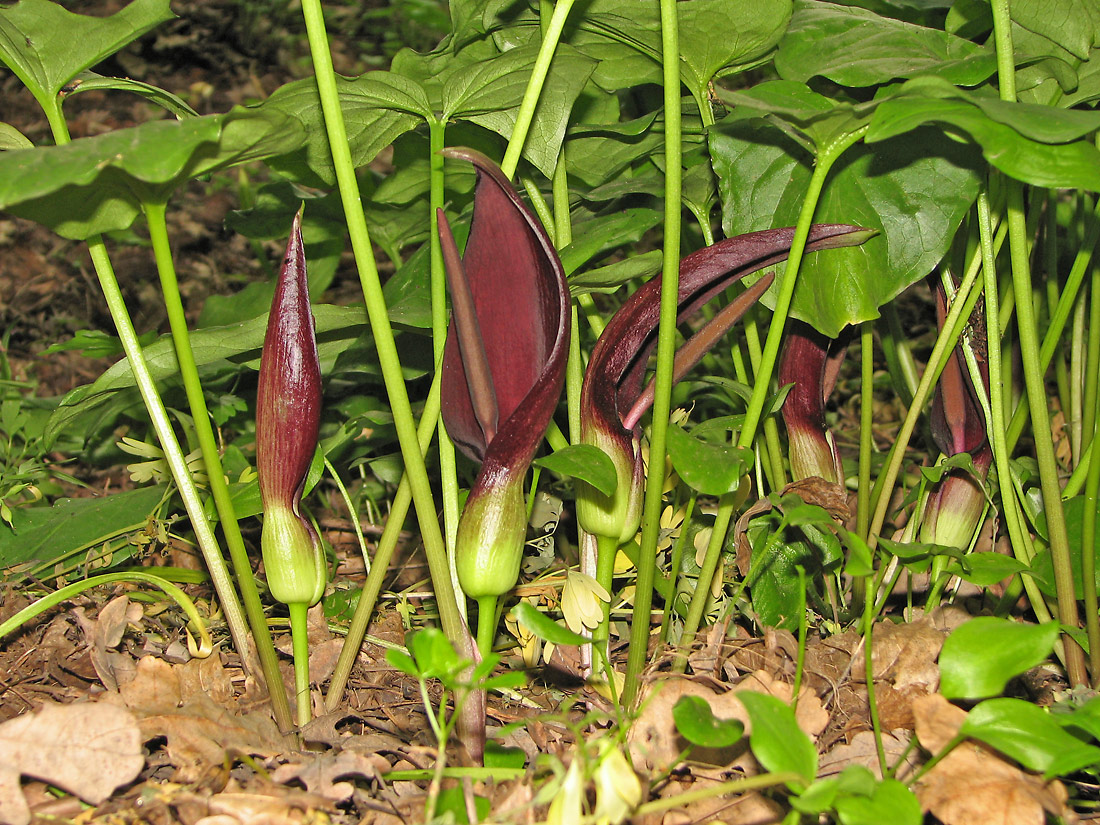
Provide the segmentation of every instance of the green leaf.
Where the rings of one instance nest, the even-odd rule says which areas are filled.
[[[385,656],[388,664],[392,667],[413,678],[420,679],[420,673],[418,668],[412,657],[402,651],[396,650],[391,648],[386,650]]]
[[[591,485],[603,495],[608,496],[613,495],[617,482],[617,476],[613,461],[605,452],[594,446],[577,443],[555,451],[551,455],[536,459],[533,463],[566,477],[579,479]]]
[[[495,741],[490,741],[485,744],[484,757],[484,767],[489,768],[499,767],[509,769],[522,769],[526,765],[527,755],[521,748],[505,746]]]
[[[0,151],[33,148],[33,143],[17,129],[9,124],[0,122]]]
[[[73,553],[99,544],[122,533],[142,527],[165,495],[164,487],[158,486],[141,488],[95,498],[61,499],[49,507],[23,507],[12,510],[12,529],[0,525],[0,568],[31,562],[47,567]],[[123,547],[127,557],[135,550],[134,546]]]
[[[197,112],[179,96],[153,85],[128,78],[119,78],[103,76],[91,71],[84,71],[70,85],[69,96],[90,91],[122,91],[135,94],[157,105],[180,118],[198,116]]]
[[[977,157],[971,149],[930,129],[870,146],[858,145],[844,154],[827,180],[814,218],[819,222],[849,223],[877,230],[879,234],[857,247],[818,252],[803,259],[792,305],[792,314],[832,338],[846,326],[877,318],[879,307],[922,278],[940,261],[978,192],[980,178],[973,167]],[[811,158],[778,128],[758,120],[752,122],[730,121],[712,134],[710,145],[723,206],[723,228],[727,236],[774,227],[795,225],[811,173]],[[774,307],[774,286],[761,300]]]
[[[410,634],[406,639],[406,645],[415,660],[421,678],[437,678],[444,679],[452,675],[459,669],[461,662],[451,643],[442,631],[433,627],[427,627]]]
[[[605,215],[600,215],[574,224],[572,242],[559,252],[564,272],[570,276],[591,259],[600,254],[627,244],[635,243],[662,220],[660,210],[646,207],[633,207]]]
[[[570,294],[575,297],[584,294],[599,292],[609,293],[615,291],[624,284],[637,279],[648,279],[660,271],[662,263],[662,254],[658,249],[627,258],[621,261],[593,269],[580,272],[569,278]]]
[[[994,552],[977,552],[951,561],[945,571],[950,575],[956,575],[968,582],[983,587],[988,587],[1013,575],[1029,569],[1027,566],[1013,557]]]
[[[42,223],[65,237],[83,239],[97,233],[128,228],[140,210],[140,200],[163,201],[175,188],[190,179],[231,165],[262,159],[294,149],[305,135],[293,120],[269,109],[236,109],[229,113],[177,121],[169,120],[155,121],[93,137],[77,139],[66,145],[0,153],[0,208]]]
[[[814,745],[807,735],[799,728],[792,709],[776,697],[749,691],[742,691],[735,694],[749,714],[751,725],[750,744],[753,754],[766,770],[772,772],[792,772],[800,775],[806,784],[813,782],[817,769],[817,755]]]
[[[79,73],[102,61],[159,24],[175,17],[169,7],[169,0],[135,0],[107,18],[75,14],[48,0],[22,0],[13,5],[0,8],[0,61],[6,63],[40,101],[54,97]]]
[[[369,72],[357,78],[350,79],[337,76],[337,89],[346,126],[353,165],[358,168],[369,164],[382,149],[432,115],[425,91],[413,81],[392,72]],[[277,159],[271,163],[274,168],[312,183],[335,184],[335,174],[315,80],[308,78],[285,85],[272,94],[264,105],[294,118],[300,123],[308,137],[302,154]]]
[[[1088,59],[1091,47],[1100,43],[1100,7],[1089,0],[1013,0],[1010,7],[1010,14],[1013,21],[1023,27],[1056,42],[1081,59]]]
[[[681,478],[689,487],[706,495],[720,496],[734,491],[740,486],[743,476],[752,467],[753,455],[750,450],[726,443],[718,443],[705,441],[689,434],[679,426],[670,425],[668,429],[668,452],[674,467]]]
[[[684,695],[675,703],[672,713],[676,728],[683,737],[693,744],[706,748],[726,748],[736,743],[743,737],[744,725],[737,719],[720,719],[714,715],[710,706],[702,697],[693,695]]]
[[[1067,775],[1087,767],[1100,766],[1100,748],[1084,743],[1061,727],[1047,711],[1029,702],[1012,698],[999,698],[984,701],[971,710],[960,729],[960,734],[976,739],[994,748],[1020,763],[1027,769],[1043,773],[1047,777]]]
[[[197,330],[190,336],[196,364],[200,368],[236,364],[257,370],[267,324],[267,312],[261,316],[240,323]],[[64,433],[81,431],[80,421],[111,401],[113,396],[136,387],[129,361],[124,359],[108,369],[92,384],[76,388],[65,396],[51,417],[44,436],[48,444]],[[323,363],[333,357],[333,350],[343,350],[358,338],[366,322],[364,307],[340,307],[316,303],[312,308],[319,342],[319,350]],[[159,383],[178,375],[178,364],[172,339],[166,335],[143,349],[152,377]]]
[[[893,779],[886,779],[876,783],[870,795],[848,794],[839,794],[835,806],[841,825],[879,825],[888,822],[892,825],[919,825],[924,821],[920,803],[914,793],[902,783]]]
[[[1100,127],[1100,112],[1061,109],[1022,103],[1010,103],[982,97],[939,82],[934,78],[923,78],[906,83],[899,93],[881,103],[875,111],[865,140],[870,143],[896,138],[927,123],[946,125],[952,133],[962,131],[977,144],[988,162],[1010,176],[1027,183],[1050,188],[1077,188],[1100,192],[1100,153],[1089,139],[1076,139]]]
[[[844,86],[857,87],[877,85],[897,79],[932,74],[961,85],[977,85],[997,71],[994,51],[943,31],[914,25],[858,7],[815,1],[800,0],[796,3],[793,17],[775,60],[778,73],[783,78],[805,82],[816,76],[822,76]]]
[[[676,4],[679,27],[679,41],[681,57],[681,76],[688,87],[696,92],[705,94],[708,84],[718,73],[727,74],[738,65],[749,64],[770,52],[779,41],[791,17],[792,0],[773,0],[763,3],[752,0],[693,0]],[[723,37],[714,36],[717,31],[723,32]]]
[[[508,138],[511,134],[539,46],[533,43],[506,52],[479,65],[471,66],[453,75],[444,88],[443,119],[458,118],[468,120]],[[595,61],[564,44],[559,44],[537,104],[523,153],[546,177],[552,177],[573,105],[596,65]]]
[[[528,602],[521,601],[512,608],[513,614],[520,625],[543,640],[551,642],[557,645],[570,645],[575,646],[587,644],[590,640],[583,636],[572,631],[551,619]]]
[[[939,661],[941,676],[940,692],[948,698],[977,699],[1000,695],[1010,679],[1041,663],[1050,655],[1059,632],[1057,622],[1050,622],[1040,625],[1028,625],[994,617],[978,617],[959,626],[944,642]]]
[[[848,560],[844,571],[846,575],[857,577],[864,577],[874,573],[873,561],[873,555],[867,543],[857,534],[850,531],[842,531],[849,550]]]

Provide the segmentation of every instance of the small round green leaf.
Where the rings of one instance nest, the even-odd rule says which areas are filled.
[[[704,441],[689,434],[678,426],[669,425],[667,438],[668,452],[674,467],[682,480],[690,487],[704,494],[719,496],[736,490],[740,484],[742,476],[752,467],[752,451],[728,444]]]
[[[550,455],[534,460],[534,464],[564,476],[578,479],[587,483],[604,495],[610,496],[614,493],[617,481],[615,467],[610,457],[597,447],[583,444],[576,444],[557,450]]]
[[[941,678],[940,692],[948,698],[977,699],[1000,695],[1011,678],[1041,663],[1050,655],[1059,632],[1057,622],[1050,622],[1040,625],[1028,625],[994,617],[978,617],[960,626],[945,640],[939,659]]]
[[[690,743],[707,748],[725,748],[740,740],[744,732],[744,725],[737,719],[722,720],[714,715],[709,704],[700,696],[686,695],[680,698],[673,707],[673,718],[677,729]]]

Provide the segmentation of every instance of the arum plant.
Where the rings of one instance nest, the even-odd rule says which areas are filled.
[[[833,389],[846,348],[831,354],[832,341],[806,325],[794,322],[788,333],[778,369],[779,386],[793,385],[781,409],[788,434],[791,471],[794,480],[817,477],[836,483],[843,482],[844,477],[838,449],[825,423],[825,404]]]
[[[458,447],[481,466],[459,522],[456,545],[456,563],[459,581],[466,595],[479,601],[478,644],[483,656],[490,653],[496,625],[496,600],[513,588],[518,578],[527,522],[523,482],[563,390],[570,333],[569,294],[562,265],[545,230],[517,194],[500,168],[484,155],[470,149],[449,149],[443,154],[473,163],[477,172],[473,218],[465,253],[461,257],[445,217],[440,213],[440,235],[454,311],[444,351],[441,381],[442,412],[447,431]]]
[[[274,598],[288,605],[292,630],[298,722],[301,726],[310,720],[308,653],[305,612],[322,597],[326,581],[324,558],[317,533],[299,509],[303,486],[317,446],[321,407],[321,376],[308,290],[300,211],[295,217],[271,308],[261,359],[256,411],[257,471],[264,513],[261,546],[269,590]]]
[[[969,343],[984,386],[976,388],[964,361],[964,342],[960,340],[949,356],[939,379],[932,403],[930,417],[932,436],[938,448],[947,458],[969,454],[973,477],[966,467],[954,467],[946,471],[931,493],[926,504],[920,530],[921,542],[965,549],[969,546],[985,510],[986,497],[981,485],[994,458],[987,437],[986,420],[977,395],[987,393],[988,369],[982,312],[976,309],[970,319],[977,333]],[[947,314],[947,297],[942,283],[937,283],[935,293],[938,324],[942,330]],[[929,596],[930,607],[938,601],[938,577],[933,575],[933,592]],[[944,564],[938,557],[934,572]]]
[[[610,496],[581,480],[577,485],[577,515],[581,528],[598,536],[597,581],[611,593],[614,560],[618,545],[635,536],[640,521],[642,493],[641,418],[653,404],[654,385],[642,386],[659,319],[661,282],[655,278],[637,291],[616,313],[594,347],[581,390],[581,442],[605,451],[613,463],[618,481]],[[754,232],[721,241],[687,256],[680,264],[677,322],[689,321],[703,305],[751,272],[772,266],[786,258],[795,232],[792,227]],[[673,363],[673,383],[681,380],[743,315],[770,286],[775,275],[767,273],[725,306],[677,351]],[[849,225],[813,225],[806,251],[856,245],[869,238],[869,231]],[[606,614],[601,636],[606,639]]]

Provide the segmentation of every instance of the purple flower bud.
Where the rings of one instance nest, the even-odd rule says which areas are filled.
[[[825,403],[832,390],[846,348],[841,349],[838,357],[831,357],[829,352],[832,341],[801,322],[793,321],[788,329],[784,348],[778,368],[778,382],[780,386],[793,385],[783,404],[782,414],[788,433],[791,471],[795,481],[816,476],[837,484],[844,479],[839,453],[825,422]]]
[[[468,149],[447,149],[443,154],[474,163],[477,173],[473,220],[465,251],[461,259],[446,221],[441,215],[440,232],[452,299],[453,315],[444,352],[441,392],[444,423],[459,449],[482,465],[459,524],[456,552],[459,579],[467,595],[475,598],[506,593],[517,580],[526,528],[523,481],[560,398],[564,383],[570,331],[569,292],[560,260],[543,227],[519,197],[499,167],[482,154]]]
[[[256,413],[257,471],[265,516],[261,544],[267,581],[273,597],[284,603],[315,603],[323,593],[325,582],[324,561],[317,534],[299,509],[303,485],[317,446],[322,399],[321,378],[309,297],[299,212],[295,217],[271,308],[261,359]]]

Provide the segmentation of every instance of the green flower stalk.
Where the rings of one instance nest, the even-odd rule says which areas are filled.
[[[782,415],[788,432],[791,473],[795,480],[818,477],[837,484],[844,479],[839,452],[825,421],[825,403],[830,396],[846,351],[846,346],[831,354],[830,349],[833,342],[804,323],[791,321],[778,371],[779,386],[793,385],[782,406]]]
[[[479,601],[478,639],[482,654],[488,653],[496,627],[495,600],[512,589],[518,579],[527,522],[523,482],[563,391],[570,332],[569,294],[562,265],[547,234],[498,167],[484,155],[469,149],[448,149],[443,154],[474,163],[477,173],[473,218],[468,242],[462,258],[442,211],[439,224],[453,312],[443,358],[441,382],[442,415],[449,435],[463,452],[481,465],[457,528],[456,565],[460,584],[467,595]]]
[[[324,557],[316,531],[300,510],[301,493],[317,446],[322,400],[321,376],[313,320],[309,302],[305,255],[300,229],[301,211],[295,217],[272,304],[261,358],[256,414],[257,470],[264,513],[261,546],[268,587],[273,597],[289,606],[293,636],[299,725],[309,721],[308,658],[305,636],[305,611],[322,597],[326,581]]]

